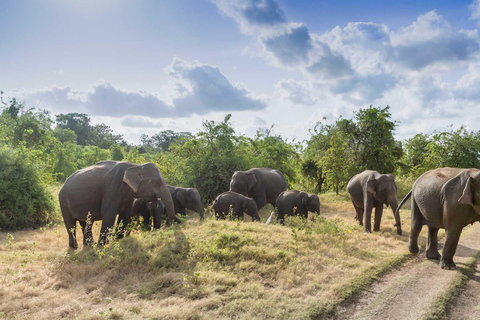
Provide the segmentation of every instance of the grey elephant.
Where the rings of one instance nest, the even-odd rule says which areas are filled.
[[[134,202],[132,206],[131,213],[130,217],[132,218],[140,215],[143,219],[143,228],[146,230],[151,230],[151,226],[152,224],[151,219],[153,219],[153,225],[154,229],[159,229],[161,226],[161,221],[164,214],[165,207],[162,201],[147,201],[138,197]]]
[[[200,194],[196,188],[187,188],[171,186],[168,186],[171,195],[173,200],[175,212],[183,215],[184,217],[186,214],[186,209],[188,209],[197,212],[202,220],[204,217],[204,211],[202,203]]]
[[[371,232],[371,217],[372,209],[375,208],[375,214],[374,231],[379,231],[383,210],[383,204],[390,206],[395,216],[397,232],[400,236],[402,234],[401,223],[399,216],[396,212],[398,206],[397,193],[397,188],[393,174],[380,174],[378,171],[366,170],[351,178],[347,186],[347,190],[356,212],[356,217],[360,224],[364,226],[366,232]]]
[[[241,194],[234,192],[229,191],[223,193],[216,197],[212,204],[216,217],[224,220],[229,213],[231,208],[233,217],[237,219],[243,219],[245,213],[252,217],[252,220],[256,221],[260,221],[260,219],[255,201],[251,198],[245,196]]]
[[[230,184],[230,191],[236,192],[254,199],[259,211],[265,204],[269,203],[275,206],[275,202],[279,194],[287,189],[287,183],[283,174],[277,170],[266,168],[253,168],[246,171],[236,171],[233,175]]]
[[[180,222],[175,213],[172,199],[164,179],[154,164],[150,163],[139,165],[127,162],[103,161],[75,172],[68,178],[59,193],[59,200],[62,214],[69,238],[69,247],[74,249],[78,247],[75,235],[76,229],[76,221],[80,222],[84,236],[84,244],[89,244],[91,237],[91,228],[86,224],[88,218],[92,221],[102,221],[99,242],[99,246],[105,244],[108,231],[114,226],[117,213],[119,217],[118,222],[126,226],[130,221],[131,208],[134,198],[141,198],[147,201],[157,202],[158,197],[162,200],[167,210],[169,219]]]
[[[298,215],[308,219],[308,211],[320,214],[320,201],[318,195],[306,193],[306,192],[295,190],[289,190],[283,192],[277,197],[275,205],[277,209],[278,214],[277,218],[283,225],[285,216],[289,216]]]
[[[441,268],[451,270],[456,268],[453,258],[463,228],[469,224],[480,220],[480,170],[476,169],[446,168],[440,168],[426,172],[416,180],[411,190],[401,202],[397,212],[410,196],[411,198],[411,212],[412,216],[410,237],[408,246],[411,253],[417,254],[419,250],[417,240],[423,225],[428,225],[428,238],[426,250],[426,256],[430,259],[441,259]],[[446,238],[441,257],[436,246],[438,242],[437,236],[439,228],[445,229]]]

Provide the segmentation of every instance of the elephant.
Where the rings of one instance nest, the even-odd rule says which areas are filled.
[[[269,203],[275,206],[275,201],[280,193],[287,190],[287,183],[283,174],[277,170],[266,168],[253,168],[247,171],[235,171],[230,182],[230,191],[239,193],[254,199],[259,211],[265,204]]]
[[[397,213],[410,196],[411,198],[411,212],[412,216],[410,237],[408,246],[410,253],[417,254],[419,250],[417,241],[423,225],[428,225],[428,239],[426,249],[426,257],[430,259],[441,259],[441,268],[450,270],[457,269],[453,259],[462,229],[466,226],[480,220],[480,169],[439,168],[428,171],[418,178],[413,185],[412,189],[401,202],[397,210]],[[440,228],[445,229],[446,238],[441,256],[437,248],[438,240],[437,235]]]
[[[397,195],[397,188],[393,174],[380,174],[378,171],[366,170],[352,177],[347,186],[347,190],[356,212],[356,219],[359,221],[360,225],[364,225],[365,232],[371,232],[371,215],[373,207],[375,207],[375,214],[374,231],[379,231],[382,216],[384,204],[391,207],[395,217],[397,232],[400,236],[402,234],[401,223],[399,216],[396,212],[398,206]]]
[[[127,162],[103,161],[75,172],[68,178],[59,193],[59,200],[63,218],[69,237],[69,247],[73,249],[79,248],[75,237],[76,229],[76,221],[80,222],[84,237],[84,245],[92,241],[91,224],[87,224],[87,220],[92,221],[102,221],[102,223],[98,245],[103,246],[106,242],[108,230],[114,226],[117,213],[119,217],[118,222],[126,226],[130,221],[130,216],[134,198],[141,198],[147,201],[156,202],[159,197],[163,201],[170,219],[177,222],[181,222],[175,214],[173,201],[164,179],[156,166],[152,163],[147,163],[140,165]]]
[[[278,213],[277,218],[283,225],[285,216],[299,215],[305,218],[308,218],[308,211],[320,214],[320,201],[318,196],[314,194],[310,194],[302,191],[294,190],[289,190],[283,192],[277,197],[275,206],[276,206]]]
[[[203,221],[204,215],[204,211],[202,203],[200,194],[196,188],[184,188],[180,187],[168,186],[171,195],[173,200],[175,212],[183,215],[184,217],[186,214],[186,209],[188,209],[197,212]]]
[[[212,204],[215,214],[217,218],[225,219],[227,214],[230,212],[230,208],[232,207],[233,217],[239,219],[244,217],[244,212],[251,216],[253,221],[260,221],[260,219],[255,201],[251,198],[245,196],[241,194],[234,192],[228,191],[223,193],[216,197]]]
[[[150,218],[153,218],[153,223],[154,229],[159,229],[161,226],[161,221],[164,213],[165,207],[162,201],[147,201],[138,197],[134,202],[132,206],[130,217],[142,216],[143,220],[143,228],[146,230],[151,230],[151,223]]]

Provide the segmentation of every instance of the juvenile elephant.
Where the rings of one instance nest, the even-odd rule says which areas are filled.
[[[154,229],[158,229],[161,227],[161,223],[162,217],[164,213],[165,207],[162,201],[148,201],[138,198],[134,200],[131,211],[131,217],[141,216],[143,219],[143,228],[146,230],[151,230],[151,223],[150,219],[153,218],[153,223]]]
[[[397,187],[392,174],[381,174],[377,171],[367,170],[352,177],[347,186],[347,190],[356,212],[356,217],[361,225],[364,225],[365,231],[371,232],[371,215],[373,207],[375,207],[375,214],[374,231],[379,231],[383,210],[383,204],[391,207],[395,216],[397,232],[400,236],[402,234],[400,217],[396,212],[398,204],[397,197]]]
[[[265,204],[269,203],[274,206],[277,198],[279,194],[287,189],[287,183],[283,174],[277,170],[266,168],[253,168],[247,171],[236,171],[233,175],[230,184],[230,191],[236,192],[254,199],[259,211]]]
[[[318,196],[314,194],[310,194],[302,191],[294,190],[289,190],[281,193],[276,200],[276,206],[278,213],[278,219],[283,225],[285,216],[299,215],[305,218],[308,218],[308,211],[320,214],[320,201]]]
[[[223,193],[216,197],[212,205],[217,218],[225,219],[227,215],[232,207],[233,217],[239,219],[243,219],[245,213],[252,217],[252,220],[256,221],[260,221],[256,204],[254,200],[243,195],[235,192],[228,191]]]
[[[130,221],[131,208],[134,198],[141,198],[147,201],[157,202],[158,197],[162,200],[167,210],[169,219],[180,222],[175,213],[172,199],[164,179],[154,164],[150,163],[139,165],[127,162],[104,161],[75,172],[68,178],[59,193],[59,200],[63,218],[69,237],[69,248],[77,249],[78,245],[75,237],[76,227],[76,221],[80,222],[84,236],[84,244],[88,244],[91,239],[91,230],[87,225],[86,221],[102,221],[100,234],[99,245],[105,244],[108,230],[114,226],[117,213],[120,221],[125,227]]]
[[[202,220],[204,217],[204,211],[202,203],[200,194],[196,188],[184,188],[180,187],[168,186],[171,195],[174,203],[175,213],[179,213],[185,216],[186,214],[186,209],[188,209],[197,212]]]
[[[456,268],[453,258],[463,228],[469,224],[480,220],[480,170],[476,169],[446,168],[440,168],[426,172],[416,180],[411,190],[399,205],[397,212],[409,197],[411,197],[411,209],[412,217],[410,238],[408,247],[411,253],[418,253],[419,250],[417,240],[423,225],[428,225],[428,238],[426,250],[426,256],[430,259],[441,259],[441,268],[451,270]],[[441,257],[438,252],[437,245],[437,233],[440,228],[444,228],[446,232],[446,238]]]

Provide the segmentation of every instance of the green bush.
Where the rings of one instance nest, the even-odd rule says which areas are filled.
[[[28,161],[26,161],[27,155],[3,145],[0,150],[0,229],[17,229],[39,227],[47,224],[51,220],[50,215],[54,210],[54,203],[51,195],[46,188],[45,184],[42,180],[42,173],[40,168]]]

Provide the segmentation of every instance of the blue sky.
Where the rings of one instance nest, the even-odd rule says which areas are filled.
[[[478,35],[480,5],[478,1],[440,0],[417,1],[371,0],[356,1],[254,0],[72,1],[43,1],[1,0],[0,8],[0,87],[7,95],[22,98],[29,105],[51,110],[53,114],[69,112],[86,112],[94,123],[104,122],[135,144],[142,133],[150,134],[167,129],[196,132],[205,119],[221,120],[229,112],[237,132],[253,135],[257,129],[275,125],[275,131],[291,139],[308,139],[308,131],[319,120],[330,122],[337,117],[351,117],[354,111],[372,104],[376,106],[390,105],[394,120],[401,121],[396,133],[400,139],[419,133],[464,125],[479,131],[480,81],[480,39]]]

